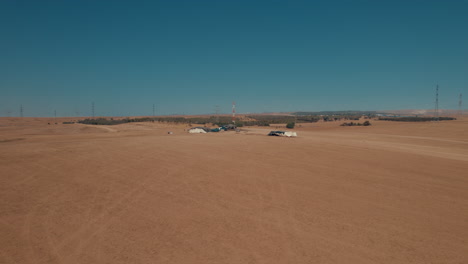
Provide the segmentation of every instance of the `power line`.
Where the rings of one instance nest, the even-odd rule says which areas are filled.
[[[459,113],[457,114],[461,115],[463,114],[462,107],[462,95],[460,92],[459,96],[458,109],[459,107],[458,111]]]
[[[436,89],[436,93],[435,108],[435,121],[439,121],[439,108],[438,101],[439,91],[439,87],[437,84]]]
[[[219,124],[219,119],[220,109],[219,105],[216,105],[215,108],[216,124]]]
[[[234,101],[232,104],[232,120],[233,124],[235,124],[236,108],[236,104]]]
[[[24,110],[22,105],[20,105],[20,117],[24,117],[24,111],[23,113]]]

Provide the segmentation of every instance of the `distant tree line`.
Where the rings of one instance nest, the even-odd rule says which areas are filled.
[[[83,120],[79,120],[78,123],[94,125],[115,125],[136,122],[160,122],[203,125],[206,124],[212,124],[217,126],[221,126],[229,124],[232,124],[232,117],[228,116],[212,116],[208,117],[152,117],[130,118],[93,118],[95,119],[88,118]],[[236,124],[238,127],[247,126],[270,126],[270,124],[306,123],[317,122],[321,120],[325,121],[352,120],[359,120],[360,116],[341,116],[337,117],[333,116],[302,116],[280,115],[249,115],[236,120]]]
[[[362,123],[356,123],[352,122],[346,123],[346,122],[340,125],[341,126],[369,126],[372,124],[368,121],[365,121],[365,122],[361,124]]]
[[[118,118],[116,119],[112,118],[106,119],[108,118],[100,118],[79,120],[78,123],[94,125],[115,125],[127,123],[138,122],[163,122],[170,123],[193,124],[205,124],[210,123],[223,125],[221,124],[231,124],[232,122],[231,117],[218,117],[212,116],[210,117],[155,117],[127,118]]]
[[[358,120],[362,117],[365,119],[371,119],[376,117],[377,111],[321,111],[319,112],[296,112],[292,114],[297,116],[297,120],[303,122],[316,122],[322,120],[325,122],[335,121],[350,120]]]
[[[100,118],[91,119],[87,118],[89,119],[80,120],[77,122],[82,124],[97,125],[115,125],[125,123],[129,122],[128,121],[123,119],[121,120],[114,120],[111,118],[112,119]]]
[[[250,115],[237,119],[235,124],[239,127],[246,126],[269,126],[272,124],[311,123],[321,121],[328,122],[333,121],[354,120],[358,120],[363,116],[365,120],[374,117],[373,112],[363,112],[364,114],[354,112],[344,111],[343,112],[297,112],[298,115]],[[161,122],[181,124],[212,124],[216,126],[221,126],[229,124],[232,124],[232,118],[229,116],[192,117],[191,117],[152,117],[130,118],[99,118],[79,120],[78,123],[96,125],[115,125],[136,122]],[[434,117],[379,117],[379,120],[390,121],[416,122],[433,121]],[[455,118],[449,117],[439,117],[439,120],[455,120]],[[303,113],[308,113],[308,115],[299,115]],[[349,122],[348,124],[353,124],[353,122]],[[315,114],[320,113],[320,115]],[[328,113],[331,115],[326,115]]]
[[[84,124],[97,125],[115,125],[127,123],[138,122],[163,122],[182,123],[186,123],[188,122],[185,118],[181,117],[175,117],[159,118],[144,117],[140,118],[124,118],[120,119],[108,118],[110,119],[104,118],[100,118],[79,120],[78,123]]]

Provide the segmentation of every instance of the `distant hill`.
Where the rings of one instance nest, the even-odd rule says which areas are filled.
[[[434,116],[435,112],[434,113],[434,109],[404,109],[400,110],[391,110],[377,111],[380,113],[390,114],[401,115],[415,115],[430,116]],[[448,115],[448,116],[452,115],[456,115],[458,114],[458,110],[448,109],[439,109],[439,115]]]

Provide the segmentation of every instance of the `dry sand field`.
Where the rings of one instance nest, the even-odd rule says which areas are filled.
[[[267,137],[269,129],[249,128],[239,133],[233,132],[189,134],[183,130],[188,127],[148,123],[136,123],[113,126],[65,125],[47,125],[52,119],[30,118],[0,118],[0,263],[283,263],[468,263],[468,119],[442,122],[412,123],[373,121],[371,127],[340,127],[338,122],[308,124],[296,129],[299,138]]]

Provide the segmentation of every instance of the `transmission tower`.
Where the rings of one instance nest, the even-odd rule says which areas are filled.
[[[232,121],[234,125],[235,123],[236,107],[236,103],[234,101],[232,104]]]
[[[25,116],[22,114],[24,114],[23,110],[24,111],[23,107],[24,106],[20,105],[20,117],[21,117]]]
[[[437,84],[436,89],[436,93],[435,108],[435,121],[439,121],[439,110],[438,99],[439,91],[439,87]]]
[[[95,104],[96,103],[92,102],[92,116],[93,120],[95,116]]]
[[[459,97],[458,108],[459,108],[458,112],[460,112],[457,114],[461,115],[463,114],[462,107],[462,95],[460,92]]]
[[[216,124],[219,125],[219,119],[220,109],[219,105],[216,105],[215,108]]]

